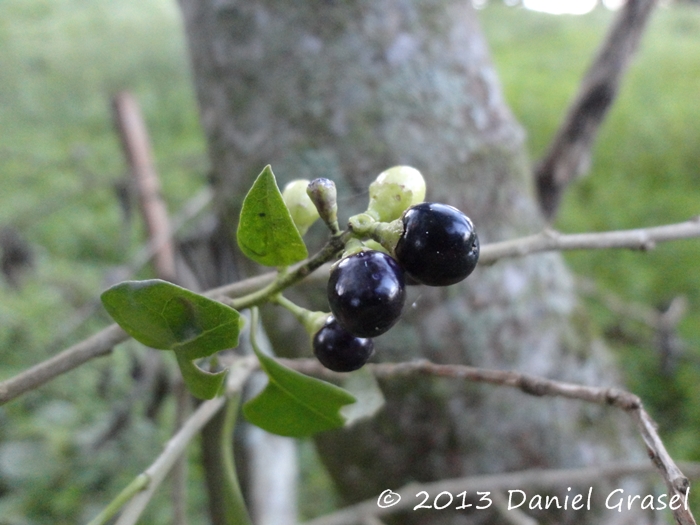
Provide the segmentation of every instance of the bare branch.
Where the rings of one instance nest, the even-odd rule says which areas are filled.
[[[691,238],[700,236],[700,218],[696,217],[685,222],[653,227],[595,233],[563,234],[553,230],[546,230],[538,234],[526,237],[484,245],[481,249],[479,264],[489,264],[503,258],[516,257],[547,251],[593,249],[627,248],[641,250],[649,250],[655,248],[656,243]]]
[[[592,145],[602,122],[616,96],[621,79],[626,71],[637,48],[650,15],[657,0],[628,0],[614,22],[596,58],[582,81],[580,88],[551,144],[547,153],[534,169],[541,209],[549,220],[555,216],[563,191],[571,181],[588,170]]]
[[[485,383],[516,388],[530,395],[560,397],[579,400],[602,405],[611,405],[626,411],[641,408],[641,402],[638,396],[617,388],[601,388],[557,381],[512,371],[478,368],[465,365],[442,365],[422,360],[400,363],[370,363],[364,366],[379,378],[388,378],[417,375],[424,375],[453,378],[474,382]],[[316,359],[279,359],[282,363],[303,373],[332,380],[344,377],[343,375],[326,369]]]

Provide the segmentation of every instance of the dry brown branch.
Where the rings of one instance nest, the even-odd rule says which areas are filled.
[[[628,0],[617,16],[593,63],[582,80],[579,91],[571,105],[546,154],[536,167],[535,175],[541,209],[549,220],[554,217],[566,186],[574,179],[588,170],[592,145],[602,122],[616,96],[620,82],[637,48],[650,15],[657,0]]]
[[[174,250],[172,245],[167,208],[162,197],[159,179],[155,167],[149,137],[138,103],[129,92],[121,92],[113,99],[114,116],[126,157],[128,161],[135,186],[138,191],[139,200],[146,225],[149,239],[164,239],[154,254],[154,265],[159,276],[165,280],[174,281],[176,276]]]
[[[655,248],[656,244],[660,242],[692,238],[700,236],[700,218],[696,217],[684,222],[654,227],[594,233],[563,234],[553,230],[547,230],[534,235],[501,242],[487,244],[482,247],[479,260],[479,264],[489,264],[503,258],[523,256],[546,251],[567,250],[625,248],[640,250],[649,250]]]
[[[689,482],[667,452],[657,432],[655,423],[644,408],[639,398],[635,395],[620,389],[594,387],[552,380],[511,371],[482,369],[463,365],[440,365],[425,361],[390,364],[386,363],[366,365],[377,377],[393,377],[409,375],[427,375],[460,379],[475,382],[487,383],[516,388],[530,395],[561,397],[616,407],[628,413],[634,421],[646,445],[649,456],[666,483],[670,498],[677,496],[683,502],[689,489]],[[288,363],[297,369],[313,375],[331,375],[315,360],[305,360]],[[691,512],[682,506],[672,512],[679,525],[694,525],[695,521]]]

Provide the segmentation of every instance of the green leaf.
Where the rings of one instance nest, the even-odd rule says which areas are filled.
[[[267,385],[261,393],[243,406],[243,414],[252,423],[271,433],[292,437],[305,437],[323,431],[341,427],[345,422],[344,417],[339,413],[341,407],[355,402],[354,396],[339,387],[318,379],[306,376],[282,365],[272,358],[263,354],[256,349],[256,353],[261,365],[269,380]]]
[[[286,266],[302,260],[308,256],[308,251],[299,233],[285,204],[270,166],[267,165],[257,178],[243,202],[237,234],[238,245],[245,255],[257,263],[267,266]]]
[[[147,280],[145,281],[126,281],[111,287],[101,295],[101,300],[106,310],[119,325],[136,340],[152,348],[177,350],[178,355],[190,360],[211,355],[220,350],[236,347],[243,320],[237,311],[223,304],[162,280]]]
[[[207,372],[197,367],[192,360],[185,356],[180,350],[176,350],[175,353],[184,381],[189,391],[196,397],[200,399],[211,399],[217,396],[222,389],[225,378],[228,370],[226,369],[216,373]]]

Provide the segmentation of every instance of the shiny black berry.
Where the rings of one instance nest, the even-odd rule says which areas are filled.
[[[385,332],[398,321],[405,299],[405,287],[403,271],[393,257],[378,251],[366,250],[344,258],[332,268],[327,289],[330,308],[338,323],[355,336],[362,337],[375,337]]]
[[[342,327],[338,323],[333,316],[329,316],[325,324],[315,335],[313,339],[313,349],[315,355],[322,365],[331,370],[338,372],[349,372],[361,368],[374,353],[374,344],[371,339],[355,337]]]
[[[396,258],[409,276],[423,284],[431,286],[447,286],[461,281],[471,274],[477,264],[479,253],[479,241],[472,222],[465,214],[452,206],[436,203],[422,203],[409,208],[403,216],[404,231],[395,248]]]

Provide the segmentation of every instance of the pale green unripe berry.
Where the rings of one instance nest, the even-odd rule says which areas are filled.
[[[283,199],[300,234],[304,235],[308,229],[319,217],[318,211],[306,192],[309,181],[300,179],[292,181],[286,185],[282,193]]]
[[[407,166],[395,166],[381,173],[369,187],[370,198],[367,213],[380,222],[389,222],[399,218],[405,210],[414,205],[424,201],[426,189],[425,180],[417,169]]]

